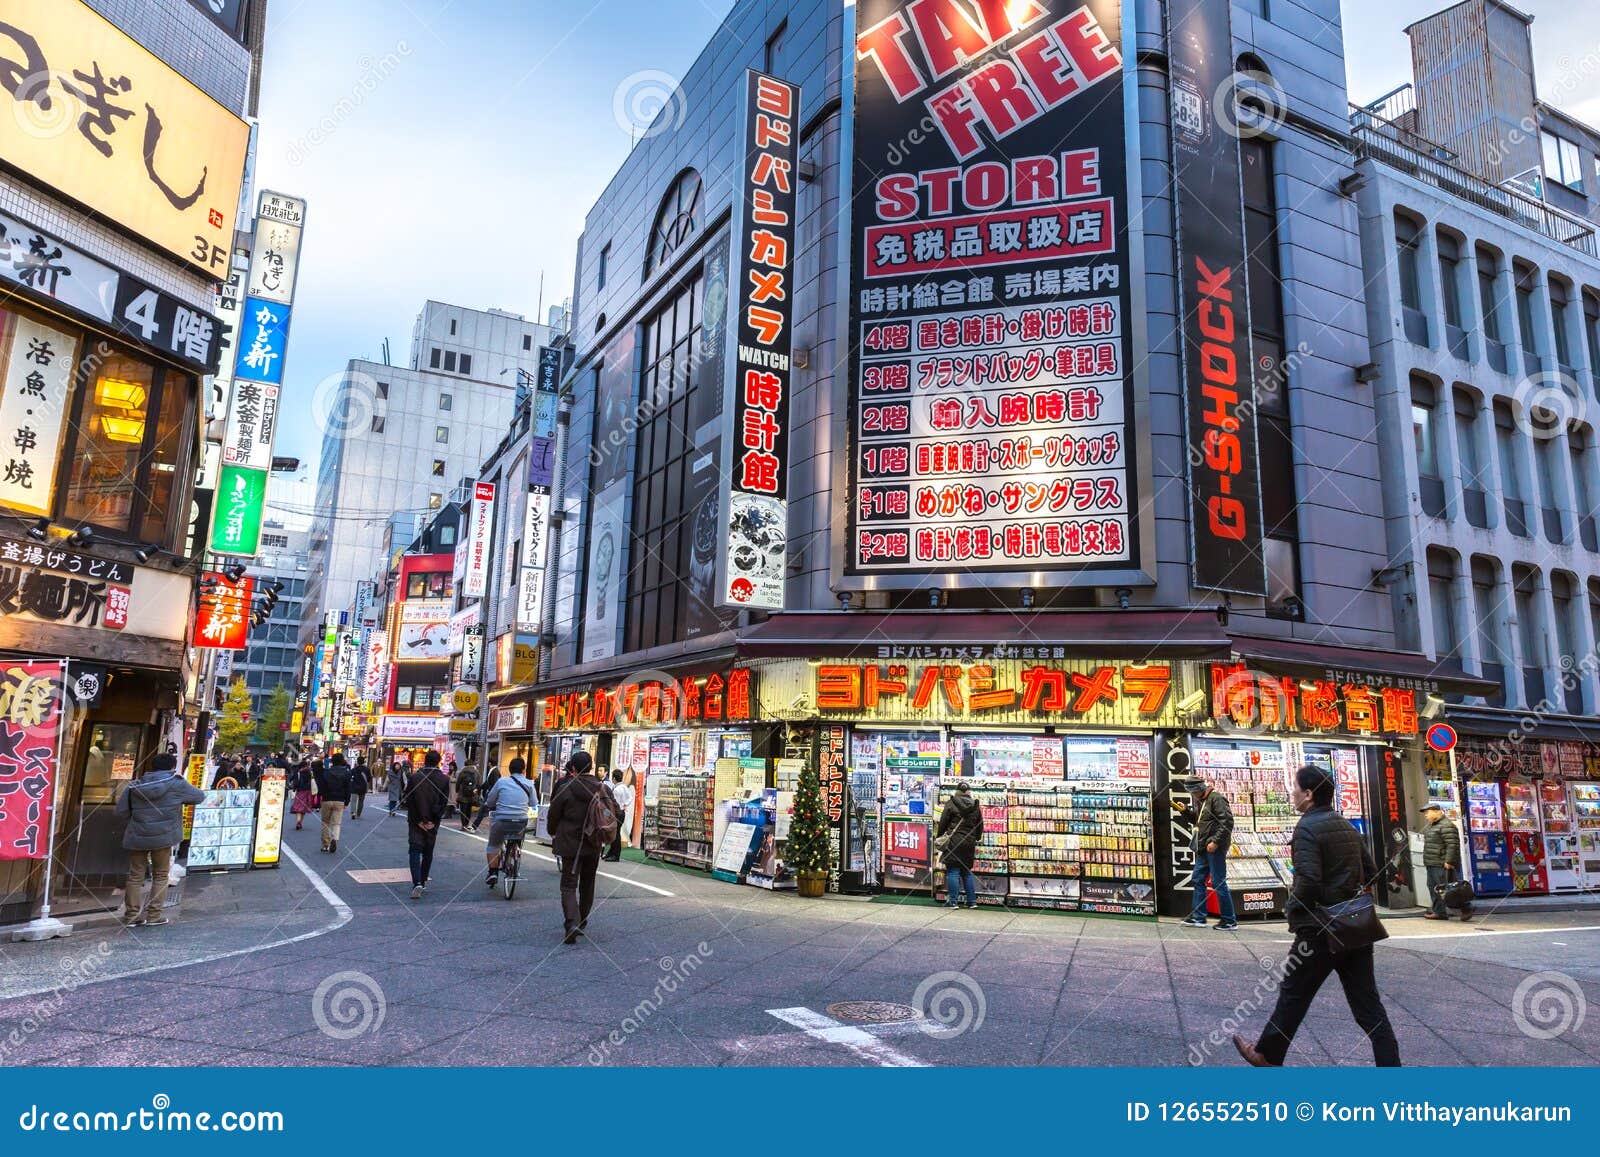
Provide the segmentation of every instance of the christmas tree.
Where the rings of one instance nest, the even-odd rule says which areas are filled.
[[[796,873],[826,873],[829,861],[828,834],[820,778],[817,770],[808,761],[799,778],[785,856],[786,866]]]

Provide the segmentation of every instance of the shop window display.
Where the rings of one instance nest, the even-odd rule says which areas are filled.
[[[1276,741],[1261,742],[1209,740],[1193,743],[1195,771],[1229,800],[1235,817],[1233,842],[1228,855],[1228,883],[1235,891],[1254,888],[1287,888],[1293,881],[1288,841],[1298,817],[1290,803],[1283,746]]]

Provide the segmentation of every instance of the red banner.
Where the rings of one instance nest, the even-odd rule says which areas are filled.
[[[243,576],[238,583],[232,583],[220,572],[207,571],[202,574],[202,584],[194,637],[194,647],[208,649],[241,650],[247,647],[254,590],[254,576]]]
[[[0,861],[47,858],[49,850],[50,812],[53,805],[58,763],[59,714],[62,700],[63,672],[60,662],[14,663],[0,670]]]

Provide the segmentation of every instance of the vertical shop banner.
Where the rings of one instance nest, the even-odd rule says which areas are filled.
[[[464,566],[462,594],[468,598],[483,598],[486,593],[491,544],[496,486],[492,483],[479,481],[474,484],[473,499],[469,509],[469,529]]]
[[[263,471],[224,465],[219,475],[209,546],[213,553],[249,557],[254,557],[260,542],[268,474]]]
[[[1256,595],[1266,594],[1261,498],[1258,462],[1239,141],[1218,102],[1236,99],[1229,81],[1234,72],[1229,0],[1168,0],[1167,13],[1177,261],[1191,507],[1192,584],[1197,588]]]
[[[542,625],[543,592],[549,545],[548,525],[550,510],[550,492],[546,489],[532,491],[528,494],[522,541],[523,556],[515,617],[515,630],[538,633]]]
[[[4,367],[3,391],[0,395],[0,507],[31,514],[50,515],[54,509],[56,467],[63,433],[67,403],[78,361],[78,339],[14,313],[0,317],[0,366]],[[144,385],[102,377],[96,383],[94,401],[102,407],[102,435],[113,442],[142,441],[148,401]]]
[[[253,576],[244,576],[235,584],[219,572],[201,572],[202,588],[199,596],[193,643],[196,648],[232,651],[244,649],[247,645],[255,580]]]
[[[45,859],[49,856],[50,814],[55,802],[59,763],[59,715],[62,709],[63,666],[59,661],[7,664],[0,671],[0,813],[0,861]]]
[[[382,701],[386,698],[388,676],[388,636],[386,631],[380,628],[371,630],[367,643],[362,683],[362,695],[365,700]]]
[[[926,576],[958,575],[1000,585],[1055,571],[1061,583],[1105,583],[1109,574],[1140,574],[1138,463],[1140,406],[1134,386],[1133,285],[1143,243],[1132,214],[1137,167],[1125,109],[1122,6],[1118,0],[1034,0],[965,6],[928,0],[859,0],[854,76],[847,482],[842,575],[900,587],[921,585]]]
[[[229,275],[215,296],[215,314],[222,325],[217,344],[218,352],[217,371],[212,377],[205,414],[207,421],[221,421],[227,418],[232,389],[237,344],[242,328],[242,314],[244,287],[249,271],[249,256],[243,249],[235,250]]]
[[[822,801],[827,821],[829,856],[827,889],[831,892],[840,892],[840,876],[844,863],[844,836],[846,823],[847,741],[845,728],[841,726],[826,726],[819,733],[819,776]]]
[[[787,487],[792,338],[793,258],[796,230],[799,88],[752,70],[747,73],[740,119],[743,161],[733,239],[731,277],[728,289],[728,331],[735,339],[734,356],[728,360],[722,445],[727,454],[719,504],[726,522],[719,538],[718,606],[782,611],[787,567]]]

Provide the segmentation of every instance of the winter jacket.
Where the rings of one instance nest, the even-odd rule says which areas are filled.
[[[1460,835],[1455,823],[1447,817],[1442,817],[1438,820],[1427,825],[1423,833],[1423,862],[1425,867],[1453,866],[1459,869],[1462,863]]]
[[[372,775],[367,765],[359,762],[351,771],[351,795],[366,795],[370,788],[372,783]]]
[[[394,768],[389,771],[387,778],[387,791],[388,799],[393,803],[398,804],[404,793],[407,776],[406,770],[402,768]]]
[[[1197,809],[1189,809],[1185,817],[1192,816],[1195,824],[1195,832],[1192,842],[1192,850],[1202,851],[1209,843],[1215,843],[1219,852],[1226,854],[1230,846],[1235,822],[1230,803],[1223,794],[1213,789],[1209,791]]]
[[[1327,803],[1313,807],[1302,815],[1291,837],[1293,876],[1291,895],[1286,906],[1286,916],[1291,930],[1315,932],[1322,926],[1315,909],[1351,899],[1377,877],[1378,869],[1361,835]]]
[[[483,807],[489,810],[493,821],[523,821],[527,819],[529,809],[537,798],[535,785],[523,777],[509,776],[497,780],[495,786],[491,788],[484,798]]]
[[[323,803],[335,802],[349,803],[352,787],[352,770],[348,767],[331,762],[316,771],[317,789]]]
[[[595,793],[604,790],[604,785],[591,775],[569,775],[559,781],[553,791],[547,814],[547,827],[556,856],[565,858],[579,855],[580,851],[595,855],[599,854],[600,849],[584,847],[583,834],[591,799]]]
[[[964,793],[955,793],[946,803],[937,824],[935,836],[950,835],[941,856],[945,867],[971,871],[977,849],[983,837],[983,819],[981,806],[974,796]]]
[[[302,765],[290,770],[287,775],[287,788],[292,793],[313,790],[313,779],[309,766]]]
[[[474,806],[479,796],[479,785],[476,772],[471,768],[463,768],[456,776],[455,781],[456,799],[459,806],[464,809]]]
[[[185,778],[172,771],[149,771],[131,783],[116,802],[115,813],[128,819],[122,843],[123,849],[143,851],[174,847],[183,840],[182,809],[185,804],[197,804],[205,799],[204,792],[190,784]]]
[[[437,768],[424,768],[411,774],[404,793],[403,802],[407,809],[408,824],[415,828],[424,822],[437,824],[442,820],[449,802],[450,784],[444,773]]]

